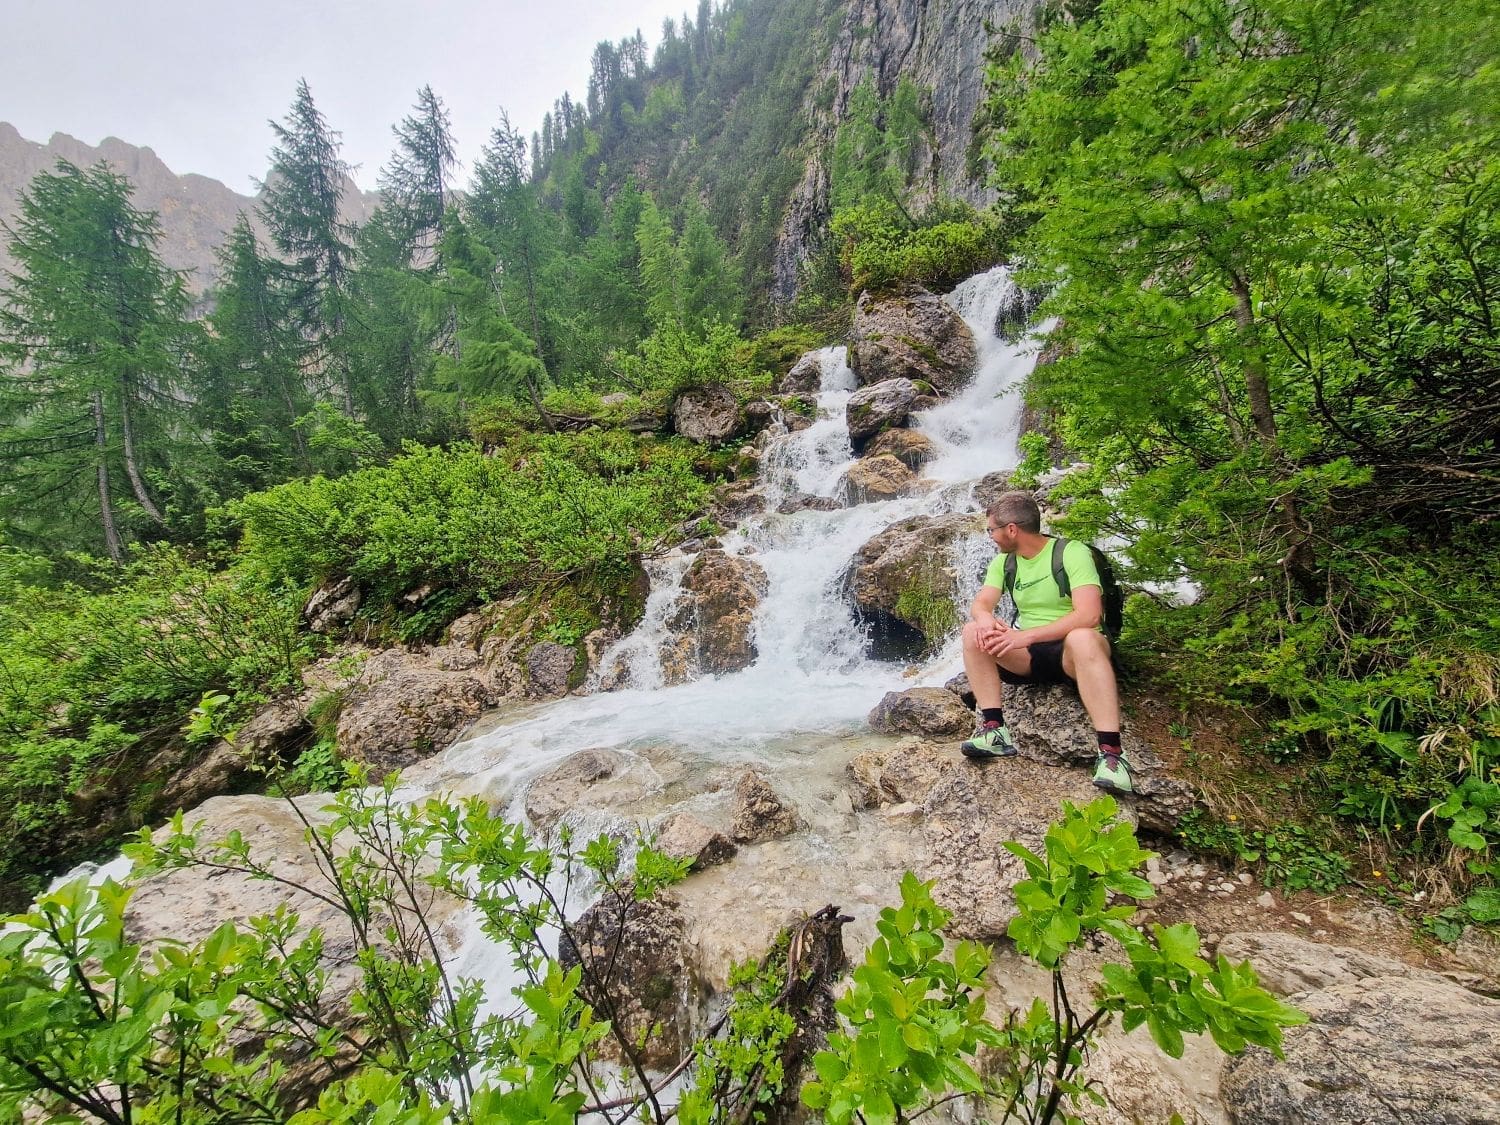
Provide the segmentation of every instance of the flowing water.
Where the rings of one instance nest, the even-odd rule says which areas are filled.
[[[839,498],[844,473],[854,461],[843,414],[855,381],[841,347],[823,349],[817,420],[805,430],[772,436],[761,463],[767,510],[721,538],[727,554],[747,553],[765,569],[769,585],[755,619],[756,661],[743,671],[665,687],[658,654],[669,633],[665,623],[691,556],[673,555],[650,563],[651,593],[641,626],[604,656],[603,665],[624,661],[629,687],[531,707],[446,752],[441,773],[466,776],[491,797],[519,799],[525,780],[584,747],[674,755],[712,765],[757,763],[776,771],[798,760],[808,743],[864,727],[867,715],[885,692],[953,673],[956,653],[951,647],[912,678],[904,666],[869,658],[868,639],[841,593],[842,579],[857,548],[888,526],[912,515],[974,510],[971,487],[980,476],[1016,465],[1021,383],[1035,363],[1036,341],[998,339],[993,326],[1021,297],[1002,266],[963,282],[947,299],[973,330],[978,346],[977,376],[961,393],[916,417],[917,427],[934,442],[935,454],[921,475],[935,484],[927,494],[824,511],[776,512],[782,501],[796,495]],[[950,563],[970,583],[961,596],[970,597],[992,549],[979,531]]]

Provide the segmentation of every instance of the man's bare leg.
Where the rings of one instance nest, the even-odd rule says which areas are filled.
[[[1092,629],[1075,629],[1065,637],[1062,659],[1063,670],[1076,681],[1081,701],[1096,731],[1119,732],[1120,724],[1118,687],[1110,655],[1110,642],[1102,633]]]

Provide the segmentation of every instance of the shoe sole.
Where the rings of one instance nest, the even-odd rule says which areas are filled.
[[[976,760],[983,760],[997,758],[1006,758],[1016,756],[1017,750],[1002,751],[978,747],[966,743],[961,745],[961,752],[965,757]]]
[[[1133,787],[1127,788],[1123,788],[1106,779],[1094,778],[1092,784],[1097,788],[1117,795],[1134,796],[1135,794]]]

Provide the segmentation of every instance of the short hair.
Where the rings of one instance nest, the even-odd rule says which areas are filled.
[[[1023,491],[1012,491],[1003,494],[992,503],[987,510],[987,515],[1000,527],[1014,522],[1021,531],[1039,535],[1041,529],[1041,517],[1039,505],[1031,493]]]

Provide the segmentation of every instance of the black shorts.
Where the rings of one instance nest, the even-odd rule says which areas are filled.
[[[1006,683],[1019,685],[1030,684],[1064,684],[1076,686],[1076,681],[1064,671],[1062,661],[1064,641],[1060,639],[1031,644],[1028,648],[1031,658],[1031,671],[1027,675],[1013,672],[1003,667],[999,669],[1002,680]]]

